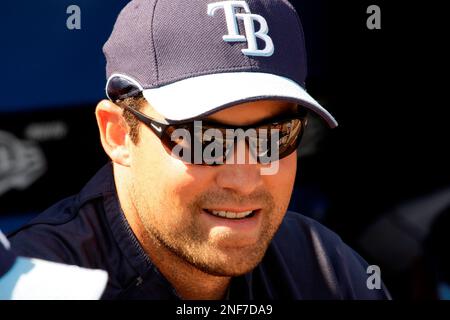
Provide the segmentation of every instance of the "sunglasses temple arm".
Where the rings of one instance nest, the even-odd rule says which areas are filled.
[[[149,128],[161,139],[168,125],[163,124],[146,116],[140,112],[132,108],[128,107],[125,108],[132,113],[137,119],[143,123]]]

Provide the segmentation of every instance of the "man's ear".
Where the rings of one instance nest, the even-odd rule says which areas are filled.
[[[107,100],[103,100],[96,106],[96,117],[100,134],[102,146],[107,154],[113,162],[125,166],[130,166],[130,156],[128,132],[128,127],[122,115],[123,109],[112,102]]]

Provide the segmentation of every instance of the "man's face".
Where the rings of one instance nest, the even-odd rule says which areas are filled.
[[[131,180],[131,194],[133,203],[140,218],[147,236],[158,242],[162,249],[167,249],[195,267],[210,274],[225,276],[236,276],[250,271],[259,263],[284,216],[288,206],[294,182],[296,170],[296,152],[279,161],[279,171],[273,175],[261,175],[262,164],[228,164],[216,166],[205,166],[189,164],[173,157],[156,136],[147,127],[140,125],[140,142],[132,147]],[[214,121],[235,126],[248,125],[282,114],[292,112],[294,105],[287,102],[277,101],[259,101],[239,105],[219,112],[208,117]],[[216,216],[211,213],[219,211],[241,212],[254,211],[249,217],[237,220]],[[141,112],[151,115],[150,108],[145,107]]]

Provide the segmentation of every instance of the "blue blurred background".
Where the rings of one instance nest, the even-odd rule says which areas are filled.
[[[23,111],[38,110],[42,108],[64,108],[68,105],[76,105],[89,104],[104,97],[103,89],[105,80],[104,59],[101,49],[111,32],[115,18],[128,1],[121,0],[111,1],[90,1],[86,0],[74,1],[57,0],[33,1],[24,1],[4,0],[2,1],[1,24],[7,28],[2,28],[2,49],[0,54],[3,74],[9,75],[7,79],[2,79],[1,85],[2,91],[9,94],[2,96],[0,111]],[[81,30],[69,30],[66,26],[66,21],[70,15],[65,12],[72,3],[80,6],[82,26]]]

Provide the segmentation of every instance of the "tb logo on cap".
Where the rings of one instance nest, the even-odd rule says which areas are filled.
[[[260,56],[269,57],[273,55],[274,51],[274,45],[272,40],[268,33],[269,30],[267,22],[265,18],[256,14],[252,14],[248,5],[245,1],[222,1],[220,2],[212,3],[208,5],[208,15],[213,16],[218,9],[224,9],[228,31],[228,34],[223,36],[223,40],[227,42],[240,42],[247,41],[248,45],[248,48],[241,51],[248,56]],[[237,19],[243,20],[245,28],[246,35],[240,35],[237,22]],[[264,41],[266,45],[264,49],[258,49],[257,39],[258,38]],[[261,27],[259,31],[255,31],[254,21],[258,21]],[[246,13],[236,13],[235,8],[243,8]]]

